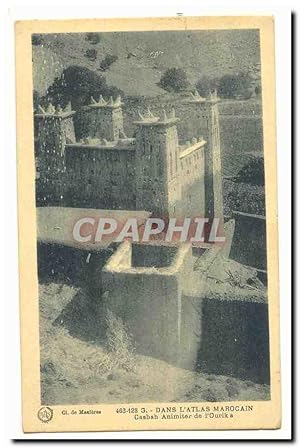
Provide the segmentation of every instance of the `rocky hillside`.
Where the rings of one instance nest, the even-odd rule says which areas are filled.
[[[86,33],[44,34],[37,45],[33,45],[33,76],[35,89],[42,95],[55,78],[60,75],[63,69],[71,65],[81,65],[105,75],[108,83],[122,89],[126,95],[136,95],[155,96],[163,92],[157,85],[163,72],[169,67],[180,67],[186,70],[189,80],[193,84],[203,75],[211,77],[221,76],[227,73],[235,73],[241,71],[247,71],[250,67],[259,62],[259,36],[255,30],[239,30],[225,31],[143,32],[101,33],[99,42],[94,44],[86,40]],[[100,63],[107,54],[118,55],[118,60],[112,64],[108,70],[103,73],[99,70]],[[92,61],[84,55],[88,49],[96,49],[96,58]]]

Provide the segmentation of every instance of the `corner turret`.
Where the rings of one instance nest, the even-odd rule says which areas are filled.
[[[50,102],[47,107],[38,106],[36,113],[34,114],[35,134],[35,153],[39,175],[37,181],[37,199],[38,205],[57,205],[62,203],[64,198],[66,178],[65,177],[66,168],[65,161],[65,145],[68,143],[75,143],[75,134],[73,120],[74,110],[73,112],[70,103],[64,109],[59,105],[55,108]]]
[[[136,135],[136,164],[137,192],[136,201],[137,209],[145,209],[162,216],[175,216],[178,211],[178,207],[181,197],[181,189],[179,180],[178,153],[178,138],[176,125],[179,120],[175,115],[173,108],[169,115],[164,109],[160,116],[155,116],[149,109],[144,113],[138,112],[138,120],[133,123],[138,127]]]
[[[188,98],[184,99],[183,103],[185,107],[190,109],[190,116],[194,117],[194,121],[189,123],[192,135],[202,135],[206,143],[204,154],[204,177],[205,199],[205,217],[210,218],[220,218],[221,222],[223,219],[223,203],[222,184],[221,161],[220,135],[219,122],[219,113],[218,106],[219,98],[215,89],[213,92],[210,92],[207,98],[203,98],[198,94],[191,94]]]
[[[90,110],[90,136],[94,138],[104,138],[110,141],[115,141],[119,139],[120,132],[124,133],[122,107],[123,103],[119,94],[114,101],[112,96],[106,100],[100,95],[99,99],[96,101],[93,96],[88,107]]]

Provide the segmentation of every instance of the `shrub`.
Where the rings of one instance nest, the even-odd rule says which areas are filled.
[[[102,34],[93,32],[91,33],[86,33],[85,38],[85,40],[94,45],[99,43],[101,40],[101,35]]]
[[[182,68],[171,68],[166,70],[164,74],[162,76],[158,85],[167,91],[172,91],[177,92],[179,91],[187,88],[189,84],[186,73]]]
[[[235,182],[226,179],[223,183],[224,214],[231,215],[232,211],[236,210],[242,212],[263,215],[265,214],[265,198],[264,187],[260,186],[250,185],[245,183]]]
[[[112,64],[118,60],[118,56],[109,54],[107,55],[106,55],[104,59],[100,62],[100,70],[102,71],[106,71]]]
[[[253,185],[264,186],[264,159],[261,157],[254,158],[239,171],[235,179],[237,182],[246,183]]]
[[[210,92],[218,88],[218,80],[216,79],[212,79],[205,76],[204,76],[198,80],[196,84],[196,88],[200,95],[204,97],[207,97]]]
[[[95,61],[97,57],[97,51],[94,49],[87,49],[84,55],[87,59],[89,59],[93,61]]]
[[[228,75],[230,74],[225,75],[220,78],[218,88],[218,92],[221,97],[228,98],[233,98],[241,96],[241,97],[248,98],[250,97],[252,92],[251,89],[251,79],[247,73],[243,73],[243,72],[236,75]]]

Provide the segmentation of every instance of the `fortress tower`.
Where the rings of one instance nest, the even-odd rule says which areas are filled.
[[[73,121],[73,116],[75,112],[71,110],[70,104],[63,110],[60,106],[56,108],[50,103],[46,110],[39,106],[34,116],[35,122],[35,153],[38,170],[37,181],[36,185],[37,189],[37,201],[40,206],[46,203],[49,205],[54,205],[61,204],[64,198],[66,169],[65,160],[65,144],[75,142],[75,135]]]
[[[91,112],[89,115],[90,117],[90,137],[104,139],[108,141],[115,141],[124,136],[122,105],[121,98],[119,95],[115,101],[112,97],[107,101],[105,101],[101,94],[97,102],[92,96],[91,99],[91,104],[88,106]]]
[[[206,99],[202,98],[197,92],[195,95],[191,94],[190,98],[184,101],[185,105],[190,108],[191,114],[195,119],[191,122],[194,129],[192,129],[192,135],[202,135],[206,143],[204,158],[204,173],[205,195],[205,217],[210,218],[218,218],[223,219],[223,205],[222,184],[221,161],[220,136],[219,125],[218,97],[216,92],[209,95]]]
[[[58,205],[94,208],[127,209],[146,210],[161,217],[190,217],[223,218],[221,164],[218,107],[216,94],[212,94],[208,99],[203,99],[198,95],[192,95],[186,100],[182,112],[181,124],[185,126],[187,140],[178,142],[177,124],[179,120],[175,115],[174,107],[168,114],[163,110],[160,117],[154,115],[149,109],[144,114],[138,113],[136,137],[128,140],[123,130],[123,118],[120,98],[106,102],[101,96],[97,103],[92,97],[92,104],[88,105],[91,131],[89,136],[76,142],[73,123],[73,112],[69,106],[63,110],[59,107],[55,109],[51,104],[44,110],[41,106],[35,115],[35,148],[37,164],[37,205]]]
[[[161,118],[154,116],[149,109],[146,115],[139,114],[139,120],[133,123],[138,127],[136,135],[136,203],[137,209],[144,209],[160,215],[178,216],[181,197],[181,188],[178,163],[179,157],[178,150],[178,137],[176,124],[178,120],[175,116],[174,109],[168,117],[164,110]]]

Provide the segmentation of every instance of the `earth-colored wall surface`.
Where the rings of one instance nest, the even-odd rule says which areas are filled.
[[[110,310],[123,321],[133,336],[138,352],[145,355],[155,357],[185,368],[194,369],[196,362],[200,339],[194,335],[200,333],[200,321],[198,314],[193,312],[192,300],[182,301],[184,289],[188,288],[188,274],[192,274],[192,265],[191,248],[183,248],[174,255],[174,247],[169,247],[173,260],[165,260],[165,267],[154,267],[155,263],[152,252],[153,267],[138,267],[132,266],[131,245],[123,244],[107,263],[102,272],[103,289],[105,293],[105,308]],[[153,252],[154,247],[144,246],[146,250]],[[156,250],[159,255],[160,246],[156,246]],[[186,283],[181,281],[184,276]],[[161,257],[159,256],[159,264],[161,264]]]

